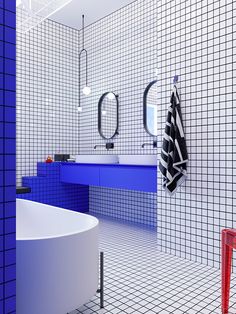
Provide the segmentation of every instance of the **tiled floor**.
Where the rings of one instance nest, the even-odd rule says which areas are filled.
[[[99,310],[99,295],[95,296],[90,302],[69,314],[89,314],[96,313],[101,314],[105,313],[144,314],[180,314],[184,313],[189,314],[196,314],[194,313],[206,314],[211,313],[216,314],[220,314],[220,274],[219,270],[162,253],[157,250],[156,241],[156,232],[153,230],[139,227],[100,217],[101,248],[104,252],[105,256],[105,309]],[[236,314],[236,278],[232,281],[231,306],[230,313]]]

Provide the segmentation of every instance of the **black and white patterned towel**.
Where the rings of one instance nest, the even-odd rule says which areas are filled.
[[[187,167],[188,157],[185,138],[184,133],[182,122],[182,118],[180,104],[180,100],[176,84],[174,85],[167,117],[160,160],[159,168],[163,176],[163,186],[167,192],[171,195],[175,193],[179,185],[183,183],[187,176]]]

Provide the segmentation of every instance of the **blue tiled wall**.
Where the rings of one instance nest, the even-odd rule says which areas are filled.
[[[22,185],[26,186],[31,188],[31,193],[23,194],[16,196],[21,198],[35,201],[68,209],[81,212],[87,212],[89,209],[89,188],[86,186],[74,184],[68,184],[60,182],[60,163],[55,162],[50,164],[39,162],[37,165],[37,176],[33,177],[22,177]]]
[[[15,235],[15,154],[16,147],[15,124],[15,106],[16,102],[15,98],[16,80],[16,67],[15,63],[16,55],[15,25],[16,21],[15,14],[15,10],[16,4],[14,0],[8,1],[0,0],[0,313],[15,313],[16,309],[15,304],[15,250],[16,246]]]

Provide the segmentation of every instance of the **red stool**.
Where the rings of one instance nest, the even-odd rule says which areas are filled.
[[[231,267],[232,263],[232,253],[233,249],[236,249],[236,229],[226,229],[222,230],[222,246],[221,251],[222,249],[221,264],[221,275],[222,280],[221,284],[222,294],[221,296],[222,300],[221,307],[222,305],[222,312],[223,314],[227,314],[228,312],[229,305],[230,289]]]

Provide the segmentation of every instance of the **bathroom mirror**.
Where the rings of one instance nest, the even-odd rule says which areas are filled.
[[[143,121],[146,132],[152,136],[157,136],[157,113],[158,105],[157,107],[158,91],[157,80],[153,80],[155,81],[150,82],[146,88],[144,92],[143,101]]]
[[[112,92],[106,92],[100,97],[98,105],[98,130],[101,137],[108,140],[113,138],[117,133],[118,135],[118,108],[119,104],[118,99],[118,95]]]

